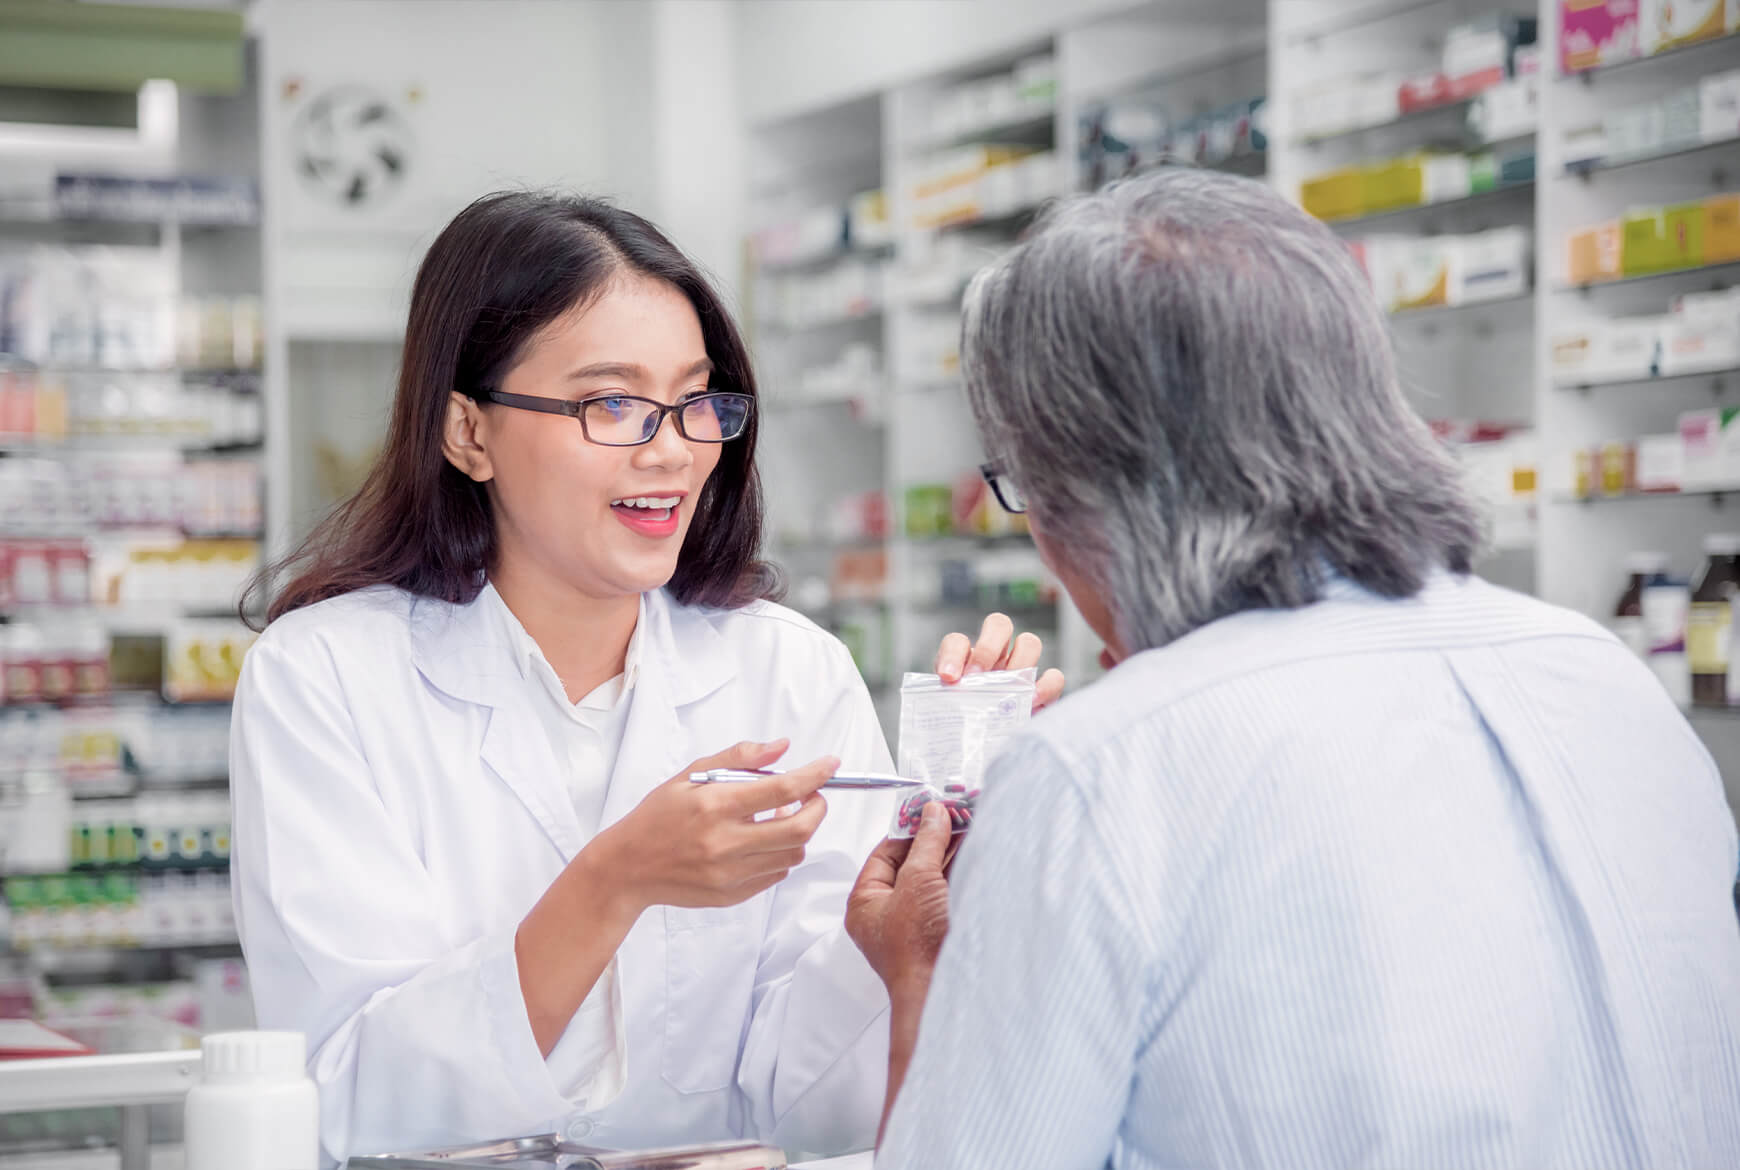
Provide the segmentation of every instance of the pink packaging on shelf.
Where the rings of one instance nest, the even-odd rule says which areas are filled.
[[[1639,0],[1560,0],[1560,73],[1568,74],[1639,56]]]

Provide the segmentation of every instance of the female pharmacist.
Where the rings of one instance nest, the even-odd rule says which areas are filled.
[[[504,193],[469,206],[435,240],[414,283],[400,377],[384,452],[366,483],[295,555],[237,689],[232,737],[237,918],[262,1026],[305,1032],[321,1097],[322,1154],[330,1159],[553,1131],[590,1146],[631,1147],[748,1136],[818,1153],[868,1145],[875,1134],[887,1057],[886,992],[841,928],[847,890],[888,823],[889,807],[862,794],[816,792],[837,766],[892,770],[870,699],[843,645],[804,619],[764,600],[773,576],[756,558],[761,528],[754,377],[738,331],[698,269],[643,218],[590,200]],[[1040,645],[994,617],[971,652],[974,665],[1032,665]],[[693,769],[798,764],[782,777],[742,785],[692,786]],[[958,673],[969,649],[957,635],[939,652]]]

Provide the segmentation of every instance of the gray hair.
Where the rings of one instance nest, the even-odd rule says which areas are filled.
[[[1129,653],[1165,644],[1221,617],[1249,609],[1298,607],[1316,601],[1331,571],[1389,598],[1413,596],[1437,566],[1466,574],[1481,540],[1481,523],[1452,461],[1402,395],[1384,315],[1344,241],[1261,183],[1213,172],[1163,169],[1054,206],[1014,250],[975,279],[966,297],[962,349],[968,396],[988,453],[1019,486],[1046,541],[1101,593]]]

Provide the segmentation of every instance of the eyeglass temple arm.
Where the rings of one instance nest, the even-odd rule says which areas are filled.
[[[582,404],[578,402],[515,394],[497,390],[489,390],[484,393],[486,400],[518,408],[577,417]]]

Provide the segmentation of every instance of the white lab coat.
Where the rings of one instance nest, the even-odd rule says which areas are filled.
[[[236,913],[261,1027],[304,1031],[321,1097],[322,1156],[333,1159],[556,1130],[586,1144],[621,1148],[748,1136],[815,1153],[867,1147],[873,1140],[883,1095],[887,1060],[886,991],[841,928],[846,895],[862,862],[889,825],[887,796],[830,792],[828,814],[801,867],[776,888],[728,909],[651,908],[633,928],[617,954],[626,1067],[621,1095],[599,1109],[566,1095],[534,1044],[512,948],[516,926],[585,842],[547,736],[531,708],[535,685],[484,604],[453,606],[378,587],[308,607],[273,622],[247,656],[234,708],[231,752]],[[791,738],[791,763],[833,753],[855,769],[893,770],[868,694],[841,643],[792,611],[764,602],[733,612],[684,607],[658,591],[643,606],[641,666],[601,822],[608,827],[691,761],[739,742]]]

